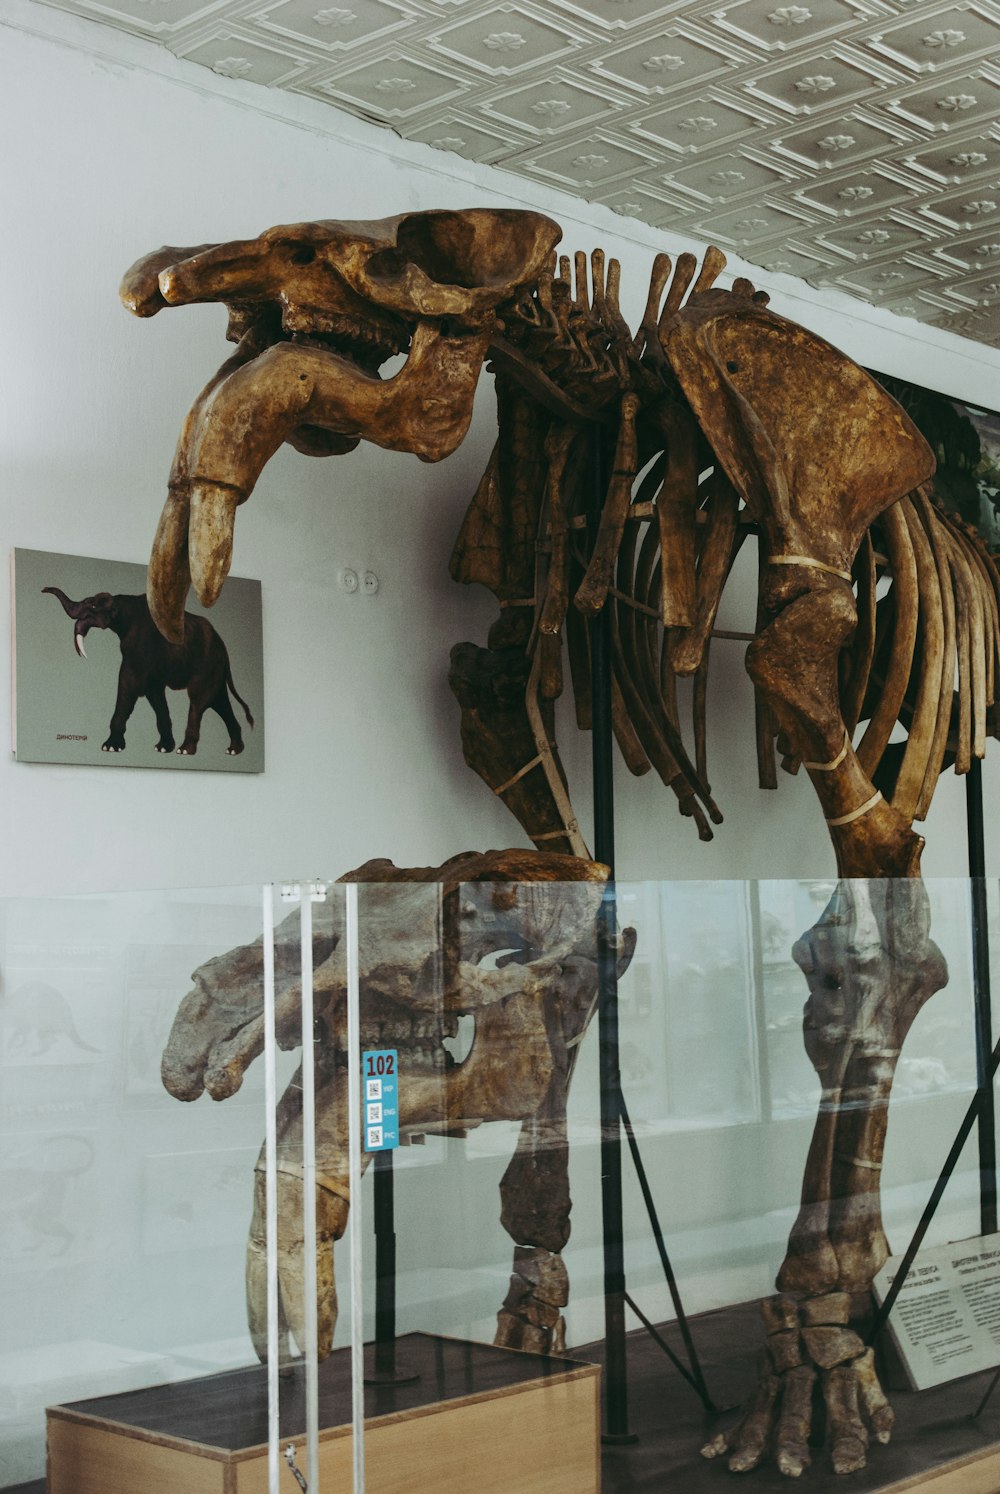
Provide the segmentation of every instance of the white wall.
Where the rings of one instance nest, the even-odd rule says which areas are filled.
[[[493,599],[454,587],[446,572],[452,540],[493,438],[492,395],[484,380],[471,437],[450,460],[436,467],[371,449],[319,464],[285,450],[273,461],[239,520],[234,572],[263,580],[268,768],[262,777],[36,766],[0,759],[0,895],[8,899],[7,961],[15,944],[22,974],[49,958],[49,979],[76,996],[79,1032],[102,1057],[0,1065],[0,1106],[12,1168],[42,1169],[53,1128],[86,1140],[63,1160],[70,1173],[92,1143],[96,1171],[65,1185],[61,1208],[83,1206],[86,1229],[64,1268],[40,1246],[26,1276],[8,1280],[8,1300],[18,1297],[19,1350],[55,1334],[157,1351],[169,1345],[171,1373],[194,1372],[171,1333],[171,1292],[191,1306],[205,1282],[186,1287],[165,1245],[143,1235],[144,1188],[161,1201],[158,1228],[183,1232],[162,1203],[191,1159],[195,1203],[215,1206],[227,1253],[216,1259],[238,1335],[240,1234],[224,1222],[214,1181],[230,1152],[244,1165],[261,1133],[255,1109],[175,1106],[155,1090],[155,1042],[196,960],[254,931],[253,898],[226,900],[217,919],[98,901],[99,933],[88,935],[72,918],[45,955],[46,919],[15,900],[73,891],[250,884],[288,875],[334,876],[372,855],[430,864],[460,849],[524,843],[518,828],[463,764],[446,672],[448,649],[458,639],[485,640]],[[190,308],[139,323],[117,304],[120,273],[151,247],[249,235],[273,223],[313,217],[365,218],[438,205],[528,204],[562,220],[570,248],[600,243],[622,260],[630,313],[638,313],[654,249],[684,244],[520,180],[418,147],[311,102],[214,77],[148,45],[23,0],[0,0],[0,196],[9,216],[3,247],[0,431],[4,544],[134,561],[146,559],[181,416],[225,351],[221,308]],[[620,781],[617,818],[622,878],[829,877],[833,862],[805,775],[764,796],[756,788],[749,687],[736,645],[717,644],[710,745],[713,785],[727,817],[714,845],[703,847],[652,781]],[[700,1129],[658,1157],[659,1183],[699,1252],[705,1223],[746,1215],[750,1158],[785,1201],[759,1237],[769,1253],[789,1221],[808,1123],[771,1131]],[[965,398],[995,402],[999,354],[777,276],[774,304],[871,364]],[[483,1139],[479,1151],[448,1148],[450,1173],[437,1194],[426,1191],[429,1162],[415,1156],[402,1195],[423,1211],[425,1240],[409,1237],[427,1271],[442,1250],[428,1196],[450,1199],[460,1216],[437,1282],[456,1301],[458,1272],[476,1265],[503,1158]],[[965,873],[961,786],[948,781],[938,793],[924,866],[938,876]],[[577,1243],[585,1258],[598,1236],[587,1156],[577,1157]],[[0,1465],[0,1485],[33,1473],[41,1456],[37,1406],[14,1458]],[[588,792],[588,745],[567,731],[566,758],[584,822]],[[343,566],[379,574],[378,597],[347,596],[336,583]],[[464,1314],[479,1329],[495,1301],[501,1263]],[[747,587],[727,602],[723,626],[747,626],[753,599]],[[40,1359],[34,1367],[41,1402],[69,1393]],[[145,946],[170,946],[137,984],[128,965]],[[96,946],[95,969],[118,973],[73,980],[79,948]],[[733,1296],[759,1290],[757,1273],[726,1278]],[[986,768],[987,804],[1000,787],[1000,752]],[[703,1177],[730,1178],[731,1197],[700,1187]],[[32,1302],[59,1306],[43,1333]],[[1000,844],[988,844],[990,874],[1000,875]],[[163,1298],[150,1317],[139,1301],[150,1292]],[[600,1320],[582,1312],[581,1336]],[[576,1275],[597,1280],[586,1258]],[[507,1259],[502,1239],[488,1260]]]
[[[151,247],[250,235],[271,223],[327,216],[362,218],[441,204],[528,203],[559,217],[569,246],[600,244],[620,256],[633,318],[642,305],[653,249],[680,243],[520,180],[406,142],[314,103],[217,77],[143,42],[23,0],[6,0],[2,55],[5,140],[0,182],[9,224],[5,242],[2,434],[4,543],[133,561],[146,558],[180,420],[204,379],[226,353],[221,307],[187,308],[143,323],[125,314],[115,295],[123,269]],[[493,600],[452,585],[445,570],[454,534],[492,438],[491,392],[484,378],[475,427],[460,451],[437,467],[366,447],[348,457],[317,463],[285,449],[271,464],[239,519],[234,572],[263,579],[269,764],[263,779],[0,763],[0,839],[5,848],[0,890],[242,883],[295,872],[336,874],[372,854],[427,863],[465,847],[524,842],[519,829],[461,762],[455,707],[445,680],[448,647],[462,637],[484,642]],[[833,862],[805,775],[767,796],[756,791],[747,684],[738,645],[718,644],[710,754],[713,786],[727,819],[714,845],[702,846],[653,779],[622,783],[617,810],[621,873],[627,876],[752,876],[773,870],[777,846],[787,876],[828,872]],[[774,304],[838,342],[857,358],[967,398],[987,399],[1000,354],[780,277]],[[949,783],[931,825],[928,873],[962,873],[964,848],[953,832],[962,792]],[[376,599],[344,595],[335,579],[343,566],[375,569],[383,583]],[[567,727],[566,754],[583,818],[589,792],[586,745]],[[729,622],[748,621],[747,591],[729,603]]]

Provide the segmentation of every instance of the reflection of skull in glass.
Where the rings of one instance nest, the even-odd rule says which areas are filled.
[[[566,1142],[562,1119],[575,1050],[597,1001],[597,914],[605,890],[606,868],[578,859],[522,850],[458,856],[439,868],[399,869],[385,861],[372,861],[342,880],[359,883],[360,1022],[362,1047],[399,1050],[399,1124],[406,1129],[459,1134],[485,1120],[512,1119],[533,1122],[532,1152],[554,1147],[558,1172]],[[342,1234],[348,1214],[348,1170],[346,957],[342,899],[335,891],[314,917],[318,1207],[322,1245],[317,1263],[322,1351],[328,1351],[336,1318],[331,1243]],[[180,1006],[163,1058],[163,1083],[179,1099],[195,1099],[204,1089],[219,1100],[237,1091],[248,1066],[263,1049],[261,940],[208,961],[193,974],[194,987]],[[288,1326],[302,1343],[302,1092],[296,1077],[279,1104],[279,1227],[283,1308]],[[275,932],[276,1028],[282,1047],[300,1045],[299,921],[297,912]],[[263,1185],[260,1170],[248,1262],[248,1311],[256,1344],[264,1349]],[[628,930],[620,954],[626,964],[634,941]],[[540,1216],[535,1234],[547,1233]]]

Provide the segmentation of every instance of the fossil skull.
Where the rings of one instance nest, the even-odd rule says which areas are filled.
[[[555,1078],[565,1091],[577,1042],[585,1030],[597,999],[596,915],[605,889],[606,867],[574,857],[518,850],[456,856],[439,868],[400,869],[385,861],[370,862],[341,880],[359,882],[360,1029],[363,1048],[396,1048],[399,1056],[399,1120],[402,1128],[458,1133],[482,1121],[531,1118],[539,1111]],[[348,1202],[347,989],[342,898],[336,892],[314,920],[314,985],[319,1255],[315,1266],[323,1353],[330,1348],[337,1313],[331,1247],[346,1226]],[[178,1099],[193,1100],[204,1091],[221,1100],[238,1091],[248,1066],[263,1049],[263,946],[259,940],[210,960],[193,973],[193,988],[180,1005],[162,1061],[163,1084]],[[286,1326],[303,1343],[302,1168],[301,1084],[297,1074],[278,1105],[279,1269]],[[280,1045],[291,1050],[301,1042],[299,919],[297,913],[281,925],[275,935],[276,1029]],[[252,1336],[263,1354],[265,1333],[264,1204],[262,1159],[248,1253],[248,1313]],[[627,963],[635,940],[629,930],[622,938],[620,969]]]
[[[164,635],[179,642],[185,596],[192,581],[203,605],[216,601],[231,563],[235,510],[250,494],[265,464],[284,441],[311,455],[342,454],[364,440],[436,462],[456,449],[468,428],[478,376],[495,323],[496,308],[536,278],[561,233],[557,225],[542,215],[524,210],[421,211],[375,222],[320,221],[270,228],[257,238],[191,249],[163,248],[139,260],[125,275],[120,293],[126,308],[145,318],[168,306],[211,301],[226,302],[230,315],[228,336],[238,347],[197,398],[182,428],[149,569],[149,609]],[[383,381],[379,366],[401,352],[408,354],[402,369]]]

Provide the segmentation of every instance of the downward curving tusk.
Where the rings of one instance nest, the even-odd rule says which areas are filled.
[[[196,480],[191,485],[190,510],[190,530],[188,544],[191,579],[201,604],[209,608],[216,602],[231,568],[236,508],[243,497],[234,488],[209,481]]]
[[[175,487],[169,491],[155,536],[147,575],[147,600],[151,616],[157,628],[169,641],[178,644],[183,643],[185,602],[190,585],[190,572],[188,558],[188,531],[190,500],[186,487]]]

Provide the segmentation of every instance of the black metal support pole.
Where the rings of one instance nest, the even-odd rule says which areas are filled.
[[[396,1239],[394,1225],[393,1157],[391,1151],[380,1151],[374,1155],[374,1219],[376,1250],[375,1323],[375,1367],[378,1374],[392,1374],[395,1369],[396,1309]]]
[[[624,1095],[619,1093],[620,1112],[661,1263],[690,1367],[690,1373],[685,1372],[673,1354],[669,1355],[698,1394],[708,1415],[718,1414],[719,1409],[713,1402],[706,1383],[666,1246],[645,1168],[631,1122]],[[647,1329],[662,1346],[662,1341],[626,1292],[626,1300]]]
[[[373,1159],[374,1184],[373,1189],[375,1248],[375,1339],[373,1360],[364,1377],[369,1384],[409,1383],[420,1377],[396,1362],[396,1238],[394,1224],[394,1187],[393,1154],[390,1150],[375,1152]]]
[[[610,616],[607,606],[590,622],[592,709],[594,856],[612,869],[598,916],[599,1044],[601,1136],[601,1174],[604,1253],[605,1340],[605,1443],[619,1443],[637,1440],[629,1433],[626,1347],[617,964],[614,811],[611,703],[612,686]],[[601,430],[593,430],[593,488],[597,515],[603,505],[608,473]]]
[[[983,1235],[995,1233],[998,1229],[996,1111],[992,1079],[989,1073],[989,1058],[993,1046],[988,919],[986,884],[981,760],[974,757],[966,781],[966,800],[972,921],[977,1077],[981,1098],[978,1127],[980,1178],[981,1230]]]

